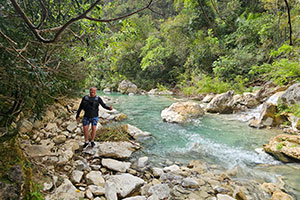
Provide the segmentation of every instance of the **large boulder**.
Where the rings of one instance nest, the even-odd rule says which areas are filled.
[[[240,94],[234,95],[232,99],[228,104],[228,107],[230,107],[234,110],[232,111],[238,111],[245,110],[249,108],[253,108],[258,105],[259,105],[259,103],[256,99],[254,94],[252,93],[245,93],[241,95]]]
[[[281,134],[277,136],[270,139],[269,144],[267,144],[263,145],[264,150],[283,162],[289,162],[300,161],[300,136],[295,135]]]
[[[124,80],[119,84],[118,89],[118,91],[124,94],[135,93],[137,93],[137,86],[131,82],[126,80]]]
[[[173,95],[173,92],[168,90],[164,90],[162,91],[156,88],[154,89],[152,89],[146,94],[151,95]]]
[[[288,106],[291,106],[295,104],[300,103],[300,83],[297,83],[291,86],[281,95],[280,102]]]
[[[204,115],[205,111],[204,110],[201,106],[200,104],[193,102],[176,102],[178,103],[173,103],[170,107],[165,109],[161,112],[161,116],[163,120],[164,121],[174,123],[182,123],[186,122],[189,118],[195,118]]]
[[[70,180],[66,179],[64,179],[64,181],[53,193],[46,196],[45,199],[46,200],[63,199],[74,200],[83,199],[84,197],[84,192],[83,192],[79,190],[72,184]]]
[[[277,86],[273,83],[272,82],[268,82],[256,93],[255,97],[257,100],[257,101],[261,102],[261,103],[266,101],[269,97],[278,92],[284,91],[288,88],[285,86]]]
[[[138,140],[139,139],[147,138],[151,136],[152,136],[152,134],[148,132],[145,132],[141,130],[136,127],[133,126],[129,124],[128,124],[126,125],[125,126],[126,132],[131,136],[136,139]]]
[[[104,142],[99,144],[98,151],[99,156],[104,157],[120,159],[129,158],[133,152],[140,148],[140,147],[135,144],[128,142]]]
[[[127,173],[123,173],[125,174],[118,175],[114,175],[110,176],[106,182],[106,184],[105,188],[107,188],[107,186],[110,186],[110,188],[114,187],[114,191],[115,191],[117,195],[114,196],[118,196],[122,198],[126,197],[139,189],[145,182],[144,180],[140,178]],[[108,196],[107,194],[108,192],[106,192],[106,197]],[[112,192],[112,191],[110,192],[111,194]]]
[[[278,111],[278,109],[276,105],[269,103],[265,102],[262,107],[259,118],[257,119],[253,119],[249,121],[249,126],[258,128],[269,127],[279,126],[287,120],[285,116],[279,115],[277,115]]]
[[[215,96],[207,106],[207,112],[213,113],[217,113],[228,114],[233,112],[231,104],[232,98],[233,100],[234,91],[228,91],[228,92],[220,94]]]

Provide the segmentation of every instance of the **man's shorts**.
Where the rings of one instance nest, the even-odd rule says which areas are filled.
[[[83,117],[82,123],[83,121],[83,126],[86,126],[90,124],[91,122],[92,124],[92,126],[96,126],[98,121],[98,117],[91,118]]]

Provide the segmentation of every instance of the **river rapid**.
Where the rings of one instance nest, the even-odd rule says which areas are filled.
[[[150,132],[153,136],[151,138],[141,142],[144,151],[138,152],[136,156],[142,156],[146,155],[154,166],[160,166],[164,163],[169,163],[186,164],[191,160],[203,160],[213,167],[225,171],[234,171],[238,180],[243,181],[254,179],[259,182],[272,182],[279,185],[284,181],[286,191],[297,199],[300,199],[300,165],[296,163],[292,164],[284,164],[265,153],[262,149],[262,145],[268,143],[270,138],[282,132],[281,130],[276,130],[256,129],[249,127],[245,121],[249,116],[257,114],[255,110],[242,114],[223,115],[213,114],[207,114],[200,118],[191,121],[183,125],[169,123],[163,122],[160,115],[162,110],[168,107],[177,100],[171,97],[157,96],[137,95],[133,96],[123,95],[117,93],[107,94],[99,93],[100,97],[104,95],[109,97],[116,101],[113,106],[121,112],[126,114],[128,118],[122,124],[128,123],[144,131]]]

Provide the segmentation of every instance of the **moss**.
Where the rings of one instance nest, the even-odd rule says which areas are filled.
[[[1,138],[0,145],[0,154],[1,158],[0,163],[0,181],[11,184],[17,184],[12,182],[11,182],[8,177],[9,172],[12,167],[18,166],[22,166],[22,172],[24,176],[24,184],[23,191],[21,191],[23,197],[27,196],[30,191],[31,191],[32,187],[32,183],[31,179],[32,175],[32,171],[30,167],[26,164],[28,162],[26,158],[23,153],[22,149],[20,148],[19,143],[16,136],[14,135],[9,135],[11,136],[6,136],[3,138]]]

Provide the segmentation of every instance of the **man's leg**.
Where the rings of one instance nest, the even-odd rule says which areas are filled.
[[[93,118],[92,126],[91,141],[91,146],[94,147],[95,145],[94,140],[96,135],[96,131],[97,127],[98,117],[94,117],[96,118]]]
[[[97,126],[92,125],[92,130],[91,137],[91,141],[94,141],[96,134],[96,130]]]
[[[89,130],[89,125],[85,125],[84,127],[83,125],[84,136],[85,142],[88,142],[89,138],[89,133],[88,128]]]

